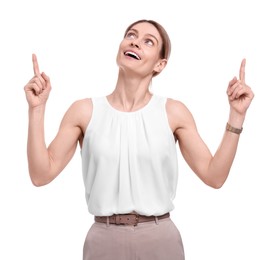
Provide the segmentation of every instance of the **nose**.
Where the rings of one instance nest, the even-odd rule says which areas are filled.
[[[138,48],[139,50],[140,47],[138,43],[136,43],[138,42],[133,40],[131,43],[131,46],[134,47]]]

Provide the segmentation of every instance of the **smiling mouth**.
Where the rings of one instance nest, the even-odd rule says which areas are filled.
[[[123,54],[126,56],[133,58],[137,60],[141,60],[141,59],[136,53],[129,51],[127,51]]]

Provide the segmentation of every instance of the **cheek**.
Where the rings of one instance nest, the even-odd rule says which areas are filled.
[[[151,63],[151,66],[155,66],[158,62],[160,58],[159,59],[159,54],[154,53],[156,54],[154,54],[152,53],[147,56],[148,58],[147,60],[150,65]]]
[[[123,44],[122,43],[124,42],[121,42],[121,44],[119,46],[116,58],[116,60],[117,63],[118,65],[123,54]]]
[[[150,48],[147,50],[146,48],[147,53],[155,63],[156,62],[160,59],[160,52],[159,48],[158,50],[155,48]]]
[[[119,48],[117,52],[117,57],[116,55],[117,62],[119,58],[121,53],[121,49]]]

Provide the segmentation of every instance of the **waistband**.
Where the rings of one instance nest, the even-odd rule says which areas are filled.
[[[131,213],[129,214],[115,214],[111,216],[95,216],[94,218],[96,223],[97,222],[110,224],[121,225],[132,225],[136,226],[139,223],[154,221],[159,221],[157,220],[168,218],[170,217],[170,213],[168,213],[158,216],[148,216]]]

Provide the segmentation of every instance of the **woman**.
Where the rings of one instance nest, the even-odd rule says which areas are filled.
[[[246,113],[254,96],[251,88],[245,84],[245,59],[241,63],[239,79],[235,77],[229,82],[227,93],[230,106],[230,114],[224,135],[216,153],[212,155],[197,130],[192,114],[182,102],[152,94],[149,89],[153,77],[159,74],[166,66],[170,53],[170,40],[164,28],[153,20],[140,20],[130,25],[127,29],[118,50],[117,59],[119,70],[117,82],[114,91],[108,96],[79,100],[73,103],[64,115],[57,135],[48,147],[45,143],[44,132],[44,116],[46,104],[51,88],[50,78],[44,73],[40,73],[37,58],[33,55],[34,76],[24,88],[29,106],[28,157],[30,178],[35,186],[47,185],[61,172],[71,159],[79,142],[82,153],[82,167],[88,208],[90,213],[95,216],[95,221],[88,233],[84,245],[83,260],[104,260],[111,259],[130,260],[134,259],[151,260],[184,260],[184,253],[181,235],[170,218],[169,212],[173,210],[173,200],[175,195],[178,175],[175,143],[178,142],[183,158],[202,181],[213,188],[220,188],[226,180],[233,162]]]

